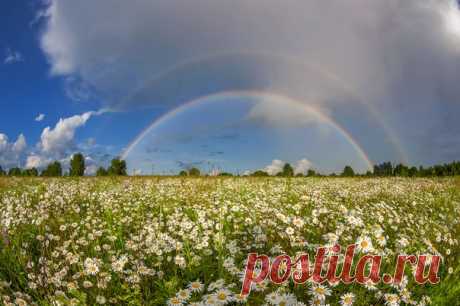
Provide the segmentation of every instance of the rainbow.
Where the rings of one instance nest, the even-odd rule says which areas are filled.
[[[264,91],[225,91],[223,92],[217,93],[200,97],[185,103],[163,115],[155,120],[148,126],[126,147],[121,156],[122,159],[126,159],[132,151],[144,138],[148,134],[163,123],[173,118],[177,115],[204,102],[216,101],[220,101],[224,99],[240,98],[245,97],[279,101],[284,103],[285,105],[293,107],[299,107],[306,111],[307,113],[312,115],[320,121],[329,125],[337,131],[349,142],[359,155],[366,163],[368,170],[373,170],[373,164],[368,156],[354,138],[338,123],[315,107],[303,103],[286,96]]]
[[[367,108],[370,114],[380,126],[398,155],[401,162],[405,164],[409,164],[409,159],[401,143],[399,138],[393,128],[384,121],[382,116],[372,103],[365,102],[368,101],[359,95],[358,91],[336,74],[324,67],[314,63],[307,62],[293,56],[277,54],[265,51],[260,52],[241,50],[239,51],[223,52],[190,58],[180,62],[156,74],[141,84],[131,95],[120,101],[120,105],[133,99],[136,93],[141,91],[146,88],[148,84],[157,82],[173,73],[179,72],[183,69],[187,69],[187,67],[195,65],[202,65],[208,61],[233,56],[245,56],[266,57],[276,61],[278,59],[287,61],[302,67],[306,70],[308,69],[317,72],[324,77],[339,85],[342,90],[352,97],[359,103]],[[210,94],[210,96],[219,95],[219,92]],[[234,91],[229,89],[229,92]]]

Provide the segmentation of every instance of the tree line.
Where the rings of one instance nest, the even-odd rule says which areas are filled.
[[[305,176],[309,177],[316,176],[327,176],[334,177],[338,176],[345,177],[366,176],[383,177],[395,176],[400,177],[443,177],[460,175],[460,162],[454,161],[454,162],[427,167],[421,166],[417,167],[413,166],[410,167],[400,163],[395,165],[390,162],[385,162],[373,166],[373,171],[369,171],[364,174],[357,174],[351,166],[347,165],[340,174],[333,173],[328,175],[321,174],[312,169],[309,169],[306,174],[300,173],[294,175],[294,169],[289,163],[285,163],[282,170],[274,176],[287,177],[297,176],[301,177]],[[270,176],[268,172],[261,170],[257,170],[250,175],[252,176],[259,177]]]
[[[386,177],[394,176],[401,177],[443,177],[460,175],[460,162],[455,161],[453,162],[426,167],[422,166],[417,167],[413,166],[407,166],[401,163],[394,165],[390,162],[385,162],[374,165],[373,171],[369,171],[364,174],[357,174],[352,167],[347,165],[340,174],[333,173],[328,175],[324,175],[315,171],[314,169],[310,169],[305,173],[295,173],[294,169],[289,163],[285,163],[282,169],[273,176],[286,177],[308,177],[323,176],[338,177],[336,176],[347,177],[363,176]],[[77,153],[72,156],[68,172],[64,173],[61,163],[58,161],[54,161],[48,164],[41,172],[36,168],[22,169],[18,167],[11,168],[7,171],[2,169],[0,164],[0,176],[27,176],[31,177],[36,176],[49,177],[72,176],[83,176],[86,170],[85,159],[81,153]],[[95,174],[97,176],[122,176],[127,175],[127,166],[125,161],[115,157],[111,162],[110,166],[106,168],[102,167],[98,168]],[[201,176],[201,172],[198,168],[194,167],[187,170],[180,171],[179,176]],[[257,170],[249,175],[255,177],[266,177],[271,175],[263,170]],[[233,176],[233,174],[228,172],[221,172],[217,176]]]
[[[46,177],[52,177],[71,176],[73,177],[84,176],[86,168],[85,157],[80,153],[78,153],[73,155],[70,161],[70,167],[68,172],[64,173],[62,165],[59,161],[54,161],[48,164],[44,169],[40,171],[36,167],[24,169],[16,167],[11,168],[7,171],[0,166],[0,176],[16,176],[35,177],[39,176]],[[96,176],[112,176],[127,175],[127,170],[126,161],[116,158],[111,161],[109,168],[99,167],[96,172]]]

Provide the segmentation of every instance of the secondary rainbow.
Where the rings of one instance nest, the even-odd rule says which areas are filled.
[[[289,107],[289,105],[301,108],[322,122],[331,126],[343,136],[353,147],[359,155],[366,163],[368,170],[373,170],[373,164],[368,156],[355,139],[338,123],[315,107],[303,103],[286,96],[264,91],[225,91],[223,92],[217,93],[200,97],[187,102],[156,119],[148,126],[126,147],[121,156],[122,159],[126,159],[134,148],[141,142],[144,137],[161,124],[173,118],[180,113],[200,104],[206,101],[219,101],[223,99],[240,98],[244,97],[253,98],[273,100],[282,102]]]

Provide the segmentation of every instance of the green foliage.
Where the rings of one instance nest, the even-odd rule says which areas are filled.
[[[96,172],[96,176],[106,176],[108,175],[108,171],[103,167],[99,167]]]
[[[455,161],[450,163],[440,165],[436,165],[428,167],[421,166],[418,168],[414,166],[411,167],[401,164],[396,165],[394,168],[391,162],[385,162],[374,166],[373,176],[382,177],[386,176],[415,177],[431,177],[435,176],[440,177],[453,176],[460,175],[460,162]]]
[[[406,166],[402,164],[398,164],[394,169],[393,174],[396,176],[400,176],[404,177],[409,176],[409,168]]]
[[[70,166],[69,175],[72,176],[83,176],[85,171],[85,160],[84,156],[80,153],[78,153],[73,155],[71,160],[70,162]]]
[[[352,167],[348,165],[346,166],[345,166],[343,171],[341,175],[341,176],[346,177],[351,177],[355,176],[355,173]]]
[[[374,170],[373,172],[374,176],[392,176],[393,174],[393,167],[391,162],[385,162],[379,165],[374,165]]]
[[[195,167],[192,168],[188,170],[188,174],[191,176],[200,176],[201,173],[199,169]]]
[[[0,176],[4,176],[6,174],[2,167],[1,166],[0,164]]]
[[[127,168],[126,163],[125,161],[118,158],[114,158],[116,159],[112,159],[110,167],[108,169],[108,174],[110,175],[123,176],[127,175]]]
[[[23,176],[35,177],[39,175],[38,170],[34,167],[35,168],[25,169],[22,173]]]
[[[231,173],[226,172],[222,172],[217,175],[219,176],[225,176],[226,177],[233,176],[233,174]]]
[[[55,161],[48,165],[46,169],[44,169],[41,175],[47,177],[58,177],[62,176],[62,167],[60,163],[61,162]]]
[[[307,176],[309,177],[313,177],[317,175],[315,170],[311,169],[310,168],[307,172]]]
[[[259,170],[255,171],[252,175],[252,176],[257,177],[266,177],[270,175],[266,172],[262,170]]]
[[[20,168],[18,167],[14,167],[9,169],[8,174],[10,176],[21,176],[22,174],[22,172]]]
[[[188,172],[184,170],[182,170],[181,172],[180,170],[179,176],[188,176]]]
[[[285,163],[284,167],[283,165],[283,171],[282,169],[281,175],[285,177],[292,177],[294,174],[294,170],[292,166],[288,163]]]
[[[63,178],[59,180],[29,179],[11,179],[12,184],[1,191],[2,206],[0,213],[20,222],[11,222],[7,231],[0,232],[0,295],[18,306],[17,297],[24,298],[29,305],[166,305],[168,300],[197,280],[204,286],[203,291],[192,293],[185,303],[197,302],[204,305],[205,298],[216,294],[210,285],[217,281],[235,298],[241,289],[241,269],[245,264],[248,252],[268,253],[275,247],[291,255],[312,251],[303,246],[292,243],[292,238],[306,238],[313,245],[323,245],[328,242],[323,236],[341,230],[337,242],[343,246],[354,242],[361,235],[370,235],[375,252],[400,251],[411,255],[426,251],[426,238],[444,256],[440,273],[441,283],[436,285],[417,285],[408,271],[406,287],[415,305],[424,305],[423,296],[429,296],[435,305],[457,305],[460,294],[460,246],[447,240],[436,241],[438,235],[455,239],[460,233],[458,218],[460,194],[460,179],[410,179],[378,178],[362,180],[339,178],[332,180],[319,179],[213,178],[176,179],[172,178],[138,178],[132,179],[104,178],[77,180]],[[354,295],[354,305],[385,305],[385,294],[397,293],[395,286],[379,284],[377,292],[356,284],[325,285],[329,292],[322,302],[332,305],[341,305],[341,297],[349,292]],[[302,305],[313,301],[312,284],[295,285],[291,281],[281,286],[267,283],[263,291],[254,290],[243,305],[265,305],[270,292],[279,297],[288,294]],[[294,235],[286,232],[295,222],[309,218],[315,210],[328,210],[327,214],[320,214],[315,224],[307,222],[296,227]],[[361,219],[362,226],[350,226],[343,212]],[[50,276],[60,277],[64,287],[39,281]],[[98,270],[96,276],[86,271],[86,260],[94,260]],[[394,265],[384,261],[381,272],[392,273]],[[401,231],[405,233],[408,245],[400,250]],[[119,270],[114,263],[124,257],[126,261]],[[379,235],[386,237],[385,246],[377,243]],[[288,223],[275,217],[279,215],[294,221]],[[306,201],[313,194],[322,201]],[[181,267],[176,260],[178,254],[185,264]],[[263,233],[252,234],[255,228],[263,228]],[[220,226],[205,227],[207,222]],[[225,305],[237,305],[235,300]],[[242,221],[250,217],[252,223]],[[391,252],[390,260],[397,255]],[[340,205],[336,199],[340,193]]]

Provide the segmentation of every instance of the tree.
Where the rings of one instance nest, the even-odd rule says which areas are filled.
[[[28,177],[34,176],[34,177],[38,176],[38,171],[34,166],[33,168],[27,169],[24,170],[22,174],[25,176],[30,176]]]
[[[0,176],[4,176],[6,174],[2,167],[0,165]]]
[[[107,170],[103,167],[99,167],[96,172],[96,176],[107,176],[108,174]]]
[[[84,156],[80,153],[78,153],[73,155],[71,160],[70,163],[69,175],[72,176],[83,176],[85,171],[85,160]]]
[[[374,170],[373,172],[375,176],[392,176],[393,174],[393,167],[391,163],[392,162],[385,162],[383,163],[378,165],[374,165]]]
[[[201,173],[199,169],[195,167],[194,167],[190,169],[189,170],[188,172],[190,176],[200,176],[200,172]]]
[[[57,177],[62,176],[62,167],[60,163],[61,162],[55,161],[51,163],[50,163],[45,170],[44,169],[41,175],[47,177]]]
[[[416,167],[414,167],[414,166],[410,168],[408,172],[409,177],[414,177],[418,175],[418,171]]]
[[[259,177],[265,177],[270,175],[266,172],[262,170],[259,170],[255,171],[252,175],[252,176]]]
[[[111,175],[118,175],[122,176],[127,175],[127,170],[126,163],[125,161],[118,158],[112,159],[111,164],[111,165],[108,170],[108,174]]]
[[[10,168],[8,174],[10,176],[21,176],[22,174],[22,172],[20,168],[18,167],[13,167],[15,168]]]
[[[315,170],[311,169],[310,168],[307,172],[307,176],[309,177],[313,177],[317,175]]]
[[[228,177],[233,176],[233,174],[228,172],[222,172],[217,175],[219,176],[223,176]]]
[[[294,174],[294,170],[292,166],[288,163],[285,163],[284,167],[283,165],[283,171],[282,169],[281,175],[287,177],[292,177]]]
[[[355,173],[351,166],[347,165],[348,166],[345,166],[343,171],[341,175],[341,176],[346,177],[352,177],[356,174]]]
[[[409,168],[406,166],[402,164],[399,164],[394,168],[393,173],[396,176],[401,176],[406,177],[404,176],[409,176]]]
[[[184,170],[181,170],[179,174],[179,176],[188,176],[188,172]]]

